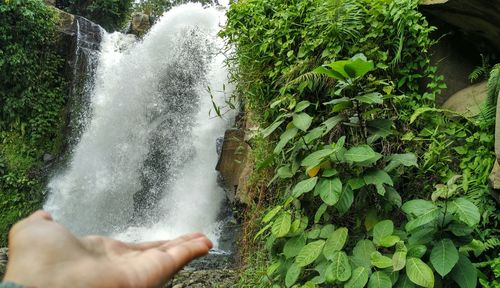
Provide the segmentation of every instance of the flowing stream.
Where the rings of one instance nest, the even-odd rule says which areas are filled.
[[[216,243],[221,227],[218,217],[225,196],[218,184],[215,167],[217,160],[216,139],[222,136],[230,121],[208,116],[212,105],[207,87],[211,88],[212,94],[216,102],[223,103],[227,87],[227,73],[221,53],[222,45],[216,34],[225,19],[222,11],[212,8],[205,9],[197,4],[186,4],[170,10],[152,28],[142,41],[136,42],[133,36],[118,33],[108,34],[103,32],[98,65],[90,98],[90,112],[87,119],[82,119],[85,126],[72,150],[69,162],[48,183],[49,196],[44,208],[52,213],[55,219],[77,234],[105,234],[128,241],[140,241],[171,238],[192,231],[203,231]]]

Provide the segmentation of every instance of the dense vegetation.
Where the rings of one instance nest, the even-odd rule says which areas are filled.
[[[446,86],[430,62],[429,48],[436,42],[429,36],[434,30],[418,10],[417,0],[302,0],[284,1],[245,0],[233,3],[228,13],[228,23],[221,35],[236,49],[229,63],[247,114],[266,128],[251,139],[256,165],[253,181],[258,201],[249,211],[248,219],[261,218],[261,224],[253,228],[250,220],[245,233],[257,235],[244,238],[246,245],[253,245],[247,256],[247,272],[239,284],[244,287],[322,287],[328,284],[334,287],[450,287],[473,288],[480,283],[484,287],[496,287],[499,274],[499,215],[487,181],[494,162],[494,131],[496,99],[500,90],[500,65],[491,70],[487,100],[477,117],[466,117],[435,107],[435,100]],[[269,207],[262,218],[262,207]]]
[[[118,1],[114,0],[101,0],[97,1],[81,0],[61,0],[57,2],[57,6],[62,9],[70,13],[82,16],[100,25],[108,31],[110,32],[119,30],[123,28],[129,18],[133,0],[122,0]]]
[[[65,103],[64,90],[65,86],[61,76],[63,60],[57,55],[55,45],[57,38],[56,29],[57,15],[41,1],[33,0],[0,1],[0,171],[0,247],[5,245],[7,232],[12,224],[41,206],[42,197],[42,157],[44,153],[55,153],[59,148],[62,111]]]

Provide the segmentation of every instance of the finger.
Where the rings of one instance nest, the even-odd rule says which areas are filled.
[[[200,233],[190,233],[192,234],[187,234],[179,237],[173,240],[168,240],[156,241],[137,243],[127,243],[127,247],[134,250],[143,251],[148,249],[157,248],[162,248],[174,246],[187,241],[198,238],[203,237],[204,237],[204,235]]]

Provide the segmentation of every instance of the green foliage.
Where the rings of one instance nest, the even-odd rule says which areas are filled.
[[[57,54],[55,44],[57,40],[56,27],[58,20],[54,11],[41,1],[33,0],[11,0],[0,3],[0,76],[0,136],[0,209],[1,213],[0,224],[0,246],[5,245],[8,230],[13,223],[39,207],[43,198],[41,194],[40,161],[44,152],[56,152],[62,121],[62,112],[65,102],[63,90],[64,84],[60,74],[64,63]]]
[[[221,34],[237,49],[230,61],[233,76],[247,111],[261,115],[263,124],[262,136],[274,144],[274,155],[270,156],[275,175],[268,185],[283,199],[264,216],[266,226],[257,235],[266,242],[273,269],[261,283],[263,287],[285,285],[289,287],[321,287],[327,285],[338,287],[433,287],[437,283],[454,286],[461,281],[458,270],[467,271],[471,284],[477,280],[477,271],[470,262],[484,256],[485,243],[497,236],[495,208],[490,195],[487,180],[494,159],[492,142],[494,138],[490,119],[478,117],[470,119],[436,108],[434,100],[446,86],[430,64],[428,51],[433,42],[428,35],[434,30],[416,8],[418,1],[333,0],[327,1],[273,1],[272,5],[260,0],[234,2],[228,13],[228,25]],[[423,91],[420,86],[423,79],[431,81]],[[489,227],[482,232],[478,227]]]
[[[71,13],[85,17],[94,22],[100,25],[108,31],[116,31],[122,29],[124,25],[129,18],[133,1],[131,0],[96,0],[92,1],[84,0],[66,0],[58,2],[58,5],[62,8]]]

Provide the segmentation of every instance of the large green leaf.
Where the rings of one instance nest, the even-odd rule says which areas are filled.
[[[312,191],[316,185],[317,181],[318,181],[318,177],[313,177],[301,181],[297,183],[292,192],[293,197],[297,198],[301,196],[303,194]]]
[[[453,242],[449,239],[442,239],[441,241],[437,242],[431,252],[430,257],[430,261],[436,271],[443,277],[449,273],[458,261],[459,255],[457,250]]]
[[[416,218],[408,222],[405,227],[407,231],[411,231],[438,219],[438,218],[440,214],[440,210],[437,206],[435,209],[429,210],[428,210],[424,213],[420,215]]]
[[[288,129],[280,136],[280,140],[276,146],[273,152],[276,154],[279,154],[291,139],[292,139],[297,135],[298,131],[298,129],[294,127],[289,129]]]
[[[291,217],[290,213],[286,212],[284,213],[283,213],[275,220],[271,229],[271,233],[277,238],[283,237],[288,234],[290,230],[291,222]]]
[[[346,161],[355,163],[358,162],[363,162],[375,159],[380,159],[381,155],[373,150],[370,146],[366,145],[359,145],[361,146],[356,146],[349,149],[344,155]]]
[[[386,158],[389,162],[389,164],[383,169],[387,172],[389,172],[398,167],[402,165],[408,167],[413,166],[418,167],[417,159],[414,153],[407,153],[405,154],[394,154]]]
[[[322,123],[326,128],[322,135],[324,135],[328,133],[341,122],[342,122],[344,118],[342,116],[338,115],[336,116],[334,116],[328,119]]]
[[[374,93],[371,93],[359,96],[354,97],[356,100],[362,103],[371,104],[383,104],[383,97],[380,93],[376,92],[372,92]]]
[[[345,252],[341,251],[336,251],[333,255],[332,261],[328,267],[326,273],[326,278],[329,282],[338,281],[347,281],[351,276],[351,267],[349,263],[349,260]]]
[[[316,186],[315,190],[316,188],[315,194],[319,194],[324,203],[330,206],[336,204],[339,200],[340,196],[342,192],[342,183],[338,177],[331,179],[321,179]]]
[[[416,287],[414,283],[410,281],[410,279],[406,276],[408,275],[401,275],[398,280],[395,286],[393,287],[400,288],[414,288]]]
[[[291,258],[297,256],[301,249],[305,246],[306,242],[306,237],[302,235],[300,235],[293,238],[288,239],[283,248],[283,254],[284,254],[286,258]]]
[[[388,185],[393,186],[393,182],[391,178],[385,171],[381,170],[372,170],[363,177],[364,180],[367,185],[371,185],[369,184],[375,185],[378,194],[383,195],[381,196],[385,195],[385,189],[384,184]]]
[[[388,257],[381,254],[380,252],[376,251],[371,254],[371,264],[376,267],[381,269],[386,268],[393,266],[393,262],[391,258]]]
[[[434,275],[430,267],[418,258],[408,257],[406,263],[407,261],[406,268],[406,272],[409,279],[414,283],[421,286],[430,288],[434,288]]]
[[[323,240],[318,240],[308,244],[303,247],[297,256],[295,262],[299,267],[303,267],[308,265],[312,263],[318,258],[322,251],[325,241]]]
[[[374,226],[373,231],[373,239],[375,244],[379,245],[381,239],[385,238],[384,237],[392,235],[392,234],[394,230],[394,225],[392,221],[390,220],[384,220],[379,222]]]
[[[363,266],[369,268],[371,267],[371,254],[376,251],[375,247],[372,241],[368,240],[364,239],[366,240],[361,240],[357,242],[356,246],[354,247],[353,252],[354,257],[356,257],[358,261],[360,261]]]
[[[307,131],[310,126],[312,122],[313,118],[306,113],[295,113],[293,116],[293,125],[299,129],[303,131]]]
[[[477,284],[477,271],[473,264],[470,261],[466,255],[460,254],[458,262],[453,269],[450,274],[451,278],[462,288],[475,288]]]
[[[412,200],[405,202],[401,208],[406,214],[410,214],[415,216],[419,216],[431,210],[435,210],[437,207],[433,202],[425,200],[419,199],[415,199],[417,200]]]
[[[342,250],[344,246],[347,239],[348,233],[348,229],[344,227],[341,227],[336,230],[330,235],[326,241],[323,251],[323,253],[326,259],[331,260],[333,259],[335,252]]]
[[[377,271],[371,275],[368,284],[368,288],[388,288],[392,287],[392,282],[389,276],[389,275],[384,272],[381,271]]]
[[[396,235],[390,235],[383,238],[379,241],[379,245],[382,247],[391,247],[395,245],[400,239],[400,237]]]
[[[347,186],[344,186],[344,188],[341,193],[339,201],[335,204],[335,208],[342,214],[345,214],[350,208],[354,200],[354,196],[353,192],[351,188]]]
[[[357,58],[357,59],[349,61],[344,67],[344,71],[347,73],[350,78],[355,78],[362,77],[367,73],[374,69],[374,63],[371,61],[365,61],[367,60],[361,58]]]
[[[406,266],[407,248],[403,241],[399,241],[396,245],[396,249],[394,254],[392,258],[393,264],[393,271],[397,271],[401,270]]]
[[[285,278],[285,283],[286,287],[290,287],[294,285],[298,279],[300,275],[301,271],[301,268],[297,265],[294,262],[288,269]]]
[[[325,158],[331,155],[335,150],[331,149],[323,149],[314,152],[310,154],[305,158],[301,161],[301,166],[310,167],[318,166],[324,159]]]
[[[452,213],[456,214],[459,220],[463,222],[472,227],[478,224],[480,220],[480,214],[477,206],[468,200],[464,198],[459,198],[449,203],[449,208]]]
[[[365,267],[361,266],[354,269],[351,273],[351,277],[348,282],[345,283],[344,287],[347,288],[363,288],[366,284],[368,282],[369,274],[368,269]]]

